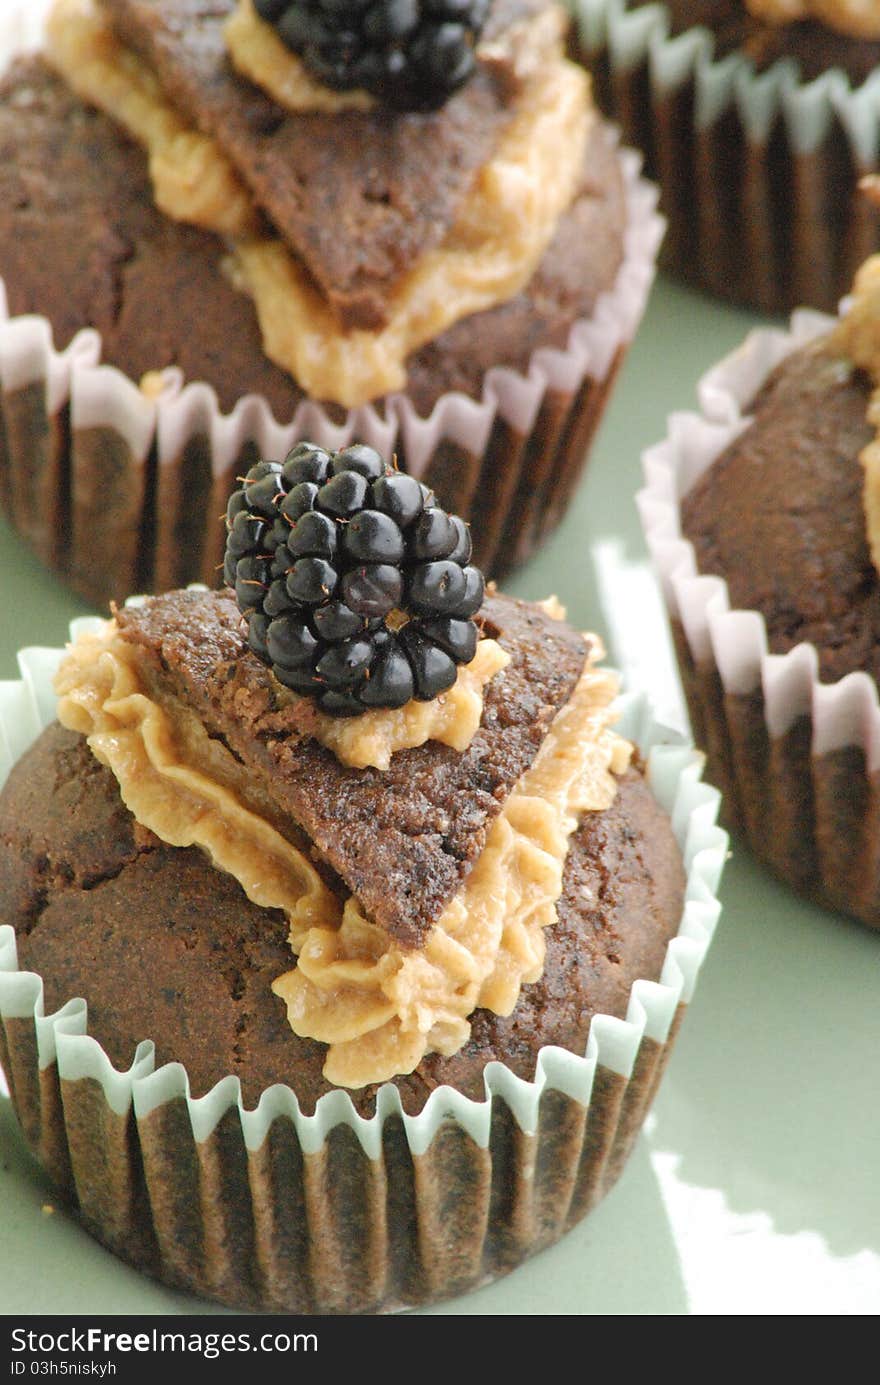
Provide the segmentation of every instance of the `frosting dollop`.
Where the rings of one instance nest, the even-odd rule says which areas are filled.
[[[166,216],[229,236],[255,234],[261,222],[247,189],[214,141],[189,125],[166,100],[158,81],[143,59],[120,43],[95,0],[55,0],[46,25],[46,49],[48,59],[78,96],[110,114],[147,152],[155,204]]]
[[[224,38],[231,61],[241,74],[264,89],[280,105],[293,112],[310,113],[336,113],[351,110],[369,110],[375,105],[375,98],[363,90],[337,91],[323,85],[312,76],[298,56],[285,45],[271,25],[260,19],[253,6],[253,0],[240,0],[224,27]]]
[[[432,740],[462,752],[470,745],[480,725],[483,708],[483,689],[510,663],[510,657],[494,639],[481,639],[473,660],[459,669],[455,684],[444,694],[424,702],[413,699],[400,708],[365,711],[355,718],[340,719],[320,713],[308,699],[294,699],[301,709],[297,728],[311,734],[335,754],[342,763],[350,767],[388,769],[393,755],[400,750],[420,746]],[[285,700],[285,690],[279,687],[279,703]]]

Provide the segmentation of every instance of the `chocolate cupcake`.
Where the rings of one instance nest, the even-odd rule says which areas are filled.
[[[660,744],[635,704],[619,729],[643,736],[641,753],[611,727],[615,680],[597,666],[598,646],[565,625],[555,607],[518,602],[490,591],[474,619],[479,638],[442,693],[432,696],[413,641],[450,646],[452,615],[440,631],[415,578],[418,517],[407,524],[407,592],[383,624],[368,624],[369,674],[350,660],[334,681],[361,710],[327,701],[327,655],[294,640],[295,600],[260,633],[255,602],[199,588],[135,601],[104,622],[84,621],[55,678],[60,726],[43,681],[32,689],[47,728],[27,750],[20,690],[0,689],[19,737],[0,807],[0,1053],[27,1140],[88,1227],[116,1253],[166,1282],[247,1310],[369,1313],[430,1302],[498,1276],[558,1237],[591,1208],[618,1176],[655,1090],[718,914],[713,894],[726,846],[689,750]],[[406,703],[379,673],[394,639],[410,661],[415,697]],[[324,690],[292,691],[290,673],[319,668]],[[332,596],[307,619],[317,640]]]
[[[755,854],[800,891],[875,928],[880,926],[880,892],[875,837],[880,621],[876,486],[876,384],[879,377],[877,259],[862,267],[847,314],[838,321],[813,314],[796,314],[789,333],[755,332],[735,355],[711,371],[701,384],[702,417],[677,415],[666,442],[645,455],[647,486],[639,499],[648,542],[661,573],[695,737],[708,753],[707,776],[724,790],[727,821],[746,837]]]
[[[254,455],[281,456],[304,435],[336,448],[355,437],[397,454],[399,466],[431,485],[448,507],[479,523],[482,565],[491,573],[526,557],[562,515],[650,286],[659,229],[651,192],[592,106],[585,74],[563,56],[564,13],[540,0],[503,0],[455,8],[469,17],[453,90],[371,81],[369,36],[361,35],[352,73],[313,71],[318,54],[290,52],[271,18],[261,18],[248,1],[55,0],[42,54],[15,62],[0,89],[0,269],[11,320],[0,328],[3,439],[0,493],[15,526],[78,592],[100,606],[133,590],[166,590],[197,579],[214,585],[219,558],[215,532],[199,521],[207,497],[218,513]],[[443,42],[422,16],[414,38],[386,40],[389,71],[418,72],[411,50]],[[356,77],[376,89],[336,89]]]
[[[660,5],[637,0],[571,0],[579,23],[580,50],[594,71],[598,103],[621,124],[625,139],[644,151],[647,172],[660,183],[662,208],[669,222],[662,263],[686,281],[723,298],[767,312],[784,314],[804,303],[833,313],[862,260],[876,248],[880,235],[877,210],[858,196],[858,179],[876,170],[880,145],[876,70],[880,53],[880,24],[874,7],[851,0],[665,0]]]

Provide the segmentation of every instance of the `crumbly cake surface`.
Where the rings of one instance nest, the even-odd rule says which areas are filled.
[[[112,774],[95,761],[82,738],[55,725],[19,763],[0,801],[0,916],[17,929],[21,964],[43,975],[47,1013],[76,994],[88,998],[91,1031],[119,1067],[128,1067],[137,1041],[154,1038],[158,1061],[184,1061],[196,1096],[231,1071],[241,1077],[246,1104],[253,1105],[265,1087],[278,1081],[293,1085],[306,1111],[329,1087],[322,1075],[324,1045],[296,1037],[287,1025],[283,1003],[270,990],[272,980],[291,965],[284,916],[252,905],[231,878],[216,871],[197,849],[174,850],[139,829],[121,804]],[[604,813],[586,815],[571,843],[555,925],[547,933],[547,958],[542,980],[524,988],[514,1013],[506,1018],[477,1010],[469,1042],[450,1059],[431,1055],[410,1075],[395,1079],[407,1110],[418,1111],[434,1087],[446,1083],[474,1098],[482,1097],[485,1062],[499,1060],[525,1079],[532,1077],[539,1048],[550,1043],[583,1052],[591,1018],[597,1011],[624,1017],[633,980],[659,977],[668,941],[678,929],[683,898],[683,865],[669,825],[637,769],[622,778],[614,805]],[[370,1113],[375,1089],[366,1087],[352,1096],[362,1113]]]
[[[871,384],[867,377],[821,345],[792,354],[769,378],[750,409],[755,421],[708,469],[682,502],[682,530],[694,546],[699,570],[726,578],[733,608],[760,610],[766,621],[771,652],[783,653],[803,640],[817,646],[822,679],[830,682],[861,668],[880,681],[880,581],[871,561],[862,499],[863,473],[858,456],[874,435],[866,417]]]

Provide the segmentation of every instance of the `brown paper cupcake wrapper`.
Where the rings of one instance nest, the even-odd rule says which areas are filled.
[[[795,63],[782,60],[760,75],[740,53],[715,61],[713,35],[698,26],[670,39],[669,11],[662,3],[626,10],[624,0],[567,0],[577,19],[582,57],[593,69],[599,105],[620,124],[625,141],[644,151],[646,173],[661,185],[661,207],[669,223],[660,263],[693,284],[719,296],[766,312],[786,313],[803,302],[831,312],[848,289],[857,266],[880,244],[880,214],[857,189],[858,178],[877,169],[880,156],[880,72],[854,90],[843,72],[834,69],[810,83],[800,81]]]
[[[595,1016],[584,1056],[551,1047],[540,1051],[533,1081],[523,1081],[497,1061],[486,1066],[484,1102],[470,1101],[446,1086],[433,1091],[420,1115],[407,1115],[392,1085],[381,1088],[373,1118],[360,1117],[343,1090],[321,1098],[313,1115],[303,1115],[290,1087],[269,1087],[253,1111],[241,1106],[238,1078],[227,1077],[202,1099],[191,1099],[185,1069],[176,1063],[155,1070],[152,1042],[140,1044],[127,1073],[117,1072],[87,1029],[87,1005],[74,998],[54,1015],[44,1016],[40,977],[18,970],[13,930],[0,921],[0,1056],[26,1140],[91,1232],[115,1253],[165,1282],[242,1309],[295,1313],[378,1312],[430,1303],[494,1279],[558,1238],[596,1204],[617,1178],[651,1103],[718,918],[717,886],[726,852],[727,836],[715,826],[719,796],[699,781],[701,758],[686,746],[666,744],[640,699],[622,699],[622,732],[638,740],[647,754],[651,786],[672,819],[689,874],[680,934],[670,942],[660,980],[634,983],[626,1019]],[[50,678],[62,651],[28,650],[21,655],[22,681],[0,685],[0,780],[53,713]]]
[[[880,705],[876,683],[867,673],[855,672],[832,684],[820,683],[817,650],[804,642],[784,655],[770,654],[765,622],[759,612],[731,609],[727,585],[720,577],[699,574],[692,545],[681,534],[680,501],[714,460],[748,424],[747,406],[771,370],[789,353],[830,329],[835,320],[808,311],[793,315],[790,331],[753,332],[742,347],[706,375],[699,385],[702,414],[673,414],[666,439],[643,455],[646,485],[637,497],[646,539],[661,580],[695,740],[707,753],[707,777],[722,790],[725,821],[747,839],[754,854],[798,890],[823,904],[880,928]]]
[[[404,393],[332,418],[318,403],[305,401],[288,424],[278,424],[264,398],[247,395],[225,416],[209,383],[185,383],[177,368],[166,369],[158,398],[150,398],[120,372],[100,363],[100,335],[90,330],[79,333],[64,353],[55,352],[50,325],[40,316],[7,320],[0,281],[0,503],[14,526],[43,561],[60,574],[75,591],[100,608],[132,591],[167,591],[197,580],[216,586],[226,536],[218,519],[240,474],[258,457],[281,457],[303,437],[336,449],[355,439],[368,442],[435,490],[441,504],[473,523],[476,563],[495,577],[529,557],[562,518],[587,459],[589,448],[622,361],[644,312],[664,225],[656,210],[656,190],[639,177],[640,158],[630,151],[619,151],[628,209],[623,260],[613,289],[600,297],[592,317],[573,324],[566,349],[537,349],[525,375],[502,366],[487,371],[478,400],[456,392],[442,395],[427,418],[420,416]]]

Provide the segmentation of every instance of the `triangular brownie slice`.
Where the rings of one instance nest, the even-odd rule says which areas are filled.
[[[256,86],[236,74],[224,47],[223,28],[236,0],[103,0],[120,38],[148,61],[169,98],[200,130],[216,139],[250,187],[256,201],[294,251],[346,327],[378,328],[386,320],[389,295],[421,256],[444,239],[480,167],[485,163],[510,112],[504,84],[488,66],[482,69],[436,113],[404,113],[383,109],[334,115],[289,115]],[[500,15],[506,19],[535,9],[535,0],[500,0]]]
[[[296,712],[268,669],[245,646],[240,615],[232,594],[189,591],[169,594],[117,613],[123,639],[140,647],[139,669],[151,693],[166,704],[177,702],[193,709],[210,734],[222,741],[245,767],[276,810],[288,816],[311,844],[313,855],[357,896],[370,918],[404,946],[418,946],[482,851],[490,827],[518,779],[531,764],[557,711],[567,702],[583,670],[588,648],[583,638],[537,606],[498,596],[488,596],[480,616],[486,635],[496,638],[511,656],[509,665],[486,687],[482,723],[468,749],[461,753],[433,741],[395,754],[388,771],[351,769],[301,728]]]

